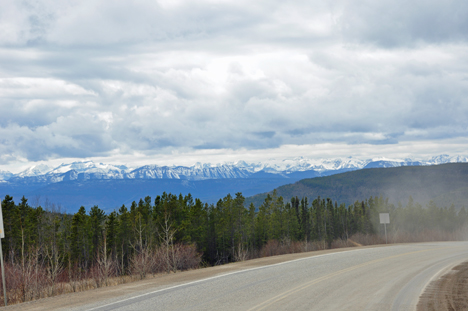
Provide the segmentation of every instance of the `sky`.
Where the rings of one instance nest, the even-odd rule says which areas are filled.
[[[0,15],[0,169],[14,172],[37,163],[55,164],[84,160],[118,164],[192,165],[196,162],[259,161],[274,157],[282,158],[302,156],[320,158],[348,157],[367,158],[380,156],[421,158],[442,154],[467,154],[468,135],[468,1],[399,0],[325,1],[204,1],[165,0],[161,1],[61,0],[2,0]]]

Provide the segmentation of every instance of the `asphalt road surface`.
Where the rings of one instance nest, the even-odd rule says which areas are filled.
[[[308,253],[308,257],[263,266],[245,267],[225,272],[221,271],[204,278],[187,281],[166,281],[163,285],[153,280],[153,285],[144,289],[110,298],[104,295],[102,299],[87,302],[85,293],[79,293],[83,297],[79,303],[61,308],[71,310],[262,310],[415,310],[420,294],[427,284],[455,265],[468,260],[468,242],[443,242],[438,243],[403,244],[384,247],[360,248],[330,253]],[[54,309],[52,297],[52,304],[48,310]],[[36,307],[48,306],[42,303]]]

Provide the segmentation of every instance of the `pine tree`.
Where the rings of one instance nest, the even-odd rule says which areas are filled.
[[[308,201],[307,197],[305,197],[301,199],[300,204],[301,216],[301,220],[302,228],[304,236],[303,237],[304,241],[309,241],[310,239],[310,217],[308,205]]]
[[[87,218],[85,207],[81,206],[78,212],[74,214],[74,215],[71,221],[71,227],[70,229],[71,233],[69,238],[70,240],[70,260],[78,264],[84,265],[86,268],[89,258],[89,240]]]
[[[117,221],[117,213],[114,211],[110,213],[105,222],[105,230],[107,249],[109,253],[109,254],[113,254],[114,258],[116,256],[117,252],[118,224]]]
[[[96,205],[91,208],[89,215],[89,226],[92,243],[91,252],[93,256],[97,256],[103,235],[103,226],[105,221],[106,215],[105,217],[105,212]]]
[[[2,203],[3,220],[4,222],[5,238],[2,244],[2,250],[4,255],[9,255],[10,261],[14,263],[15,254],[17,251],[18,244],[17,243],[17,237],[19,236],[19,232],[17,224],[16,210],[16,206],[13,200],[13,197],[6,195]]]
[[[122,205],[118,212],[117,217],[117,238],[116,247],[118,247],[118,251],[120,258],[120,263],[119,268],[121,273],[125,273],[129,261],[130,255],[130,241],[132,233],[131,228],[130,214],[127,209],[125,205]]]

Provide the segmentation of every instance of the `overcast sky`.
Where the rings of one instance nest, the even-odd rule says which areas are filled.
[[[325,1],[178,1],[45,0],[33,1],[2,0],[0,15],[0,168],[12,171],[37,163],[59,163],[82,159],[132,165],[143,163],[191,165],[196,162],[257,161],[268,158],[304,156],[320,158],[352,156],[362,158],[378,156],[419,158],[441,154],[467,154],[468,135],[468,1],[399,0]]]

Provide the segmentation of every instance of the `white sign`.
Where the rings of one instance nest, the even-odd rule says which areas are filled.
[[[5,237],[4,230],[3,219],[2,212],[2,208],[1,203],[2,203],[0,200],[0,238],[4,238]]]
[[[381,213],[379,214],[380,218],[380,224],[389,224],[390,222],[389,213]]]

